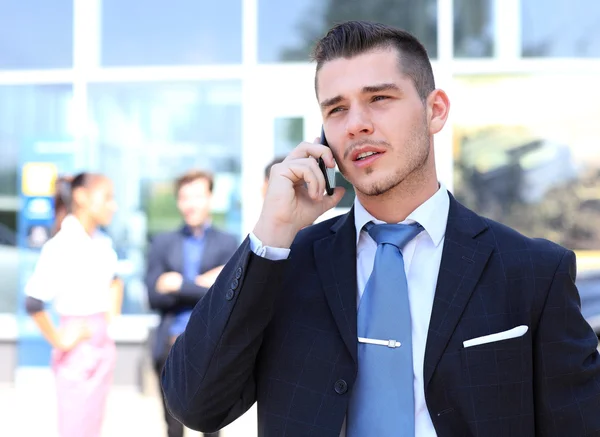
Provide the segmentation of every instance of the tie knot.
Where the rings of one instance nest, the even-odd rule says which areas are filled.
[[[422,231],[423,227],[418,223],[410,224],[380,224],[376,225],[369,221],[365,226],[370,235],[378,245],[385,244],[391,244],[402,250],[406,244]]]

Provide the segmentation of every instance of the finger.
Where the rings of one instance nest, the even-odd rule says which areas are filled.
[[[315,159],[313,158],[306,158],[302,160],[293,161],[289,168],[291,173],[295,179],[294,183],[295,185],[300,182],[305,182],[307,185],[308,193],[311,198],[316,200],[321,197],[325,187],[325,181]]]
[[[322,157],[324,160],[327,166],[331,168],[335,166],[335,164],[332,152],[330,148],[319,143],[310,143],[304,142],[299,144],[296,148],[294,148],[286,158],[286,160],[302,159],[310,157],[317,158]]]
[[[291,181],[294,186],[306,183],[309,196],[314,199],[321,197],[325,189],[325,179],[319,167],[317,160],[312,157],[307,158],[301,158],[274,165],[271,173],[274,175],[282,176]]]
[[[343,197],[345,193],[345,188],[341,187],[334,187],[334,193],[330,196],[324,196],[322,204],[323,204],[323,213],[333,208],[340,202]]]
[[[312,172],[315,176],[318,184],[314,187],[315,191],[314,199],[318,199],[322,197],[324,192],[326,188],[326,182],[323,173],[320,168],[317,160],[313,158],[308,158],[308,164]]]
[[[301,185],[305,184],[309,197],[316,200],[320,197],[320,194],[324,188],[324,181],[322,175],[314,158],[305,158],[300,160],[291,161],[288,168],[292,180],[295,186]]]

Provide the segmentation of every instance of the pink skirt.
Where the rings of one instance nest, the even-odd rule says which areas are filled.
[[[116,349],[114,341],[108,336],[106,314],[96,314],[95,315],[78,317],[72,316],[62,316],[60,323],[60,329],[67,329],[71,326],[86,322],[92,333],[91,338],[78,344],[75,348],[67,352],[56,350],[52,351],[52,367],[56,381],[59,437],[100,437],[107,397],[111,386],[116,358]]]

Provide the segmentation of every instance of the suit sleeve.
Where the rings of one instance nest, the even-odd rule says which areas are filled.
[[[201,432],[213,432],[222,428],[239,417],[250,408],[256,399],[255,367],[265,330],[272,318],[276,297],[281,292],[283,276],[288,260],[273,261],[256,255],[251,251],[249,239],[246,239],[223,269],[216,282],[204,299],[195,307],[185,331],[176,341],[170,352],[163,370],[161,380],[166,404],[174,417],[188,427]]]
[[[580,297],[575,284],[576,270],[576,262],[574,252],[565,251],[554,277],[542,311],[535,339],[535,353],[536,425],[536,437],[588,436],[600,436],[600,358],[597,350],[598,338],[582,315],[580,309]]]
[[[148,257],[147,268],[145,278],[145,284],[147,289],[149,305],[151,309],[166,312],[172,311],[178,304],[175,294],[165,294],[159,293],[156,289],[156,284],[159,277],[166,272],[166,269],[163,257],[166,249],[165,239],[159,235],[153,239],[149,250]]]
[[[184,280],[181,287],[177,295],[180,304],[194,306],[205,296],[209,289],[207,288],[199,286],[193,281]],[[222,249],[219,253],[220,258],[216,261],[215,265],[225,265],[230,259],[236,251],[239,245],[234,236],[225,234],[227,238],[224,238],[222,244]]]

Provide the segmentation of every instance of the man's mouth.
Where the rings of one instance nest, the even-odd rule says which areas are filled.
[[[370,151],[359,154],[358,157],[357,155],[356,161],[360,161],[365,159],[373,155],[376,155],[380,153],[378,152]]]

